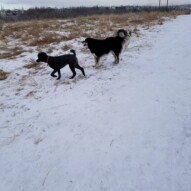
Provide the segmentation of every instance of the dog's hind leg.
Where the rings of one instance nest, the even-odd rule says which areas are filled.
[[[86,75],[83,68],[78,64],[78,60],[76,58],[76,62],[74,67],[78,69],[78,70],[82,70],[81,71],[84,76],[86,76]]]
[[[85,73],[84,70],[78,63],[78,61],[76,61],[75,65],[75,69],[76,68],[80,70],[81,70],[82,73],[85,77]]]
[[[53,70],[53,72],[51,74],[52,77],[58,77],[54,74],[58,71],[57,70]]]
[[[77,65],[76,68],[80,70],[81,70],[82,73],[85,77],[85,73],[84,70],[81,66]]]
[[[76,75],[76,73],[74,65],[69,65],[70,68],[73,74],[70,78],[71,79],[73,79]]]

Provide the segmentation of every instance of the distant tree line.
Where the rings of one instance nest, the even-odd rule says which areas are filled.
[[[32,8],[24,11],[18,12],[18,14],[11,15],[9,10],[9,15],[5,15],[0,17],[0,19],[2,19],[8,21],[15,21],[13,20],[20,21],[26,20],[43,19],[58,19],[73,18],[81,16],[99,15],[104,14],[122,14],[132,12],[140,12],[144,11],[148,12],[155,11],[167,11],[166,7],[143,6],[129,6],[109,7],[100,7],[96,6],[94,7],[84,7],[64,8],[59,9],[57,8],[44,7],[38,8]],[[181,8],[177,6],[170,6],[169,8],[168,6],[168,11],[176,10]]]
[[[116,7],[100,7],[96,6],[94,7],[86,7],[66,8],[59,9],[55,8],[37,8],[29,9],[19,16],[19,20],[39,19],[51,19],[58,18],[62,19],[67,18],[72,18],[82,16],[96,15],[107,14],[123,14],[129,12],[151,11],[157,11],[159,10],[158,7],[137,7],[139,6],[133,7],[128,7],[124,6]],[[161,8],[161,10],[165,10],[165,8]]]

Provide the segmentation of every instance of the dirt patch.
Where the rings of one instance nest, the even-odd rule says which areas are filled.
[[[8,77],[9,73],[2,70],[0,70],[0,80],[4,80]]]

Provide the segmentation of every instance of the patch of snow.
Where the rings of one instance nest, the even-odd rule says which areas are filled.
[[[42,67],[39,71],[23,68],[27,60],[36,59],[37,51],[15,60],[0,60],[0,68],[11,73],[7,80],[1,81],[0,104],[0,190],[7,191],[31,191],[35,190],[44,191],[80,191],[84,190],[121,191],[191,191],[191,104],[190,100],[191,94],[191,69],[190,60],[191,40],[190,36],[191,26],[191,15],[186,15],[167,22],[159,26],[155,26],[150,30],[139,29],[143,35],[139,38],[132,38],[128,48],[122,54],[118,65],[113,64],[114,58],[110,55],[101,59],[102,67],[95,70],[93,56],[87,51],[80,51],[84,49],[79,39],[71,41],[76,52],[80,63],[84,68],[87,76],[85,79],[78,70],[76,79],[68,80],[71,73],[68,66],[61,70],[62,78],[58,81],[50,76],[51,69],[41,62]]]

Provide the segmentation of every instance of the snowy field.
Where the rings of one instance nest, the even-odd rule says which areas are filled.
[[[141,37],[136,39],[133,35],[128,48],[122,54],[118,65],[113,64],[114,58],[110,55],[101,59],[102,67],[95,70],[93,56],[87,51],[80,51],[84,49],[79,39],[71,41],[72,46],[76,50],[80,65],[84,67],[87,76],[85,79],[79,70],[75,79],[69,80],[71,73],[67,65],[62,71],[62,78],[58,81],[50,76],[52,70],[43,62],[38,70],[23,68],[30,59],[37,59],[37,52],[29,53],[25,56],[10,60],[0,60],[0,69],[10,72],[9,78],[0,82],[0,191],[191,191],[191,185],[191,15],[186,16],[180,16],[173,20],[166,21],[163,25],[154,26],[148,30],[140,27]]]

